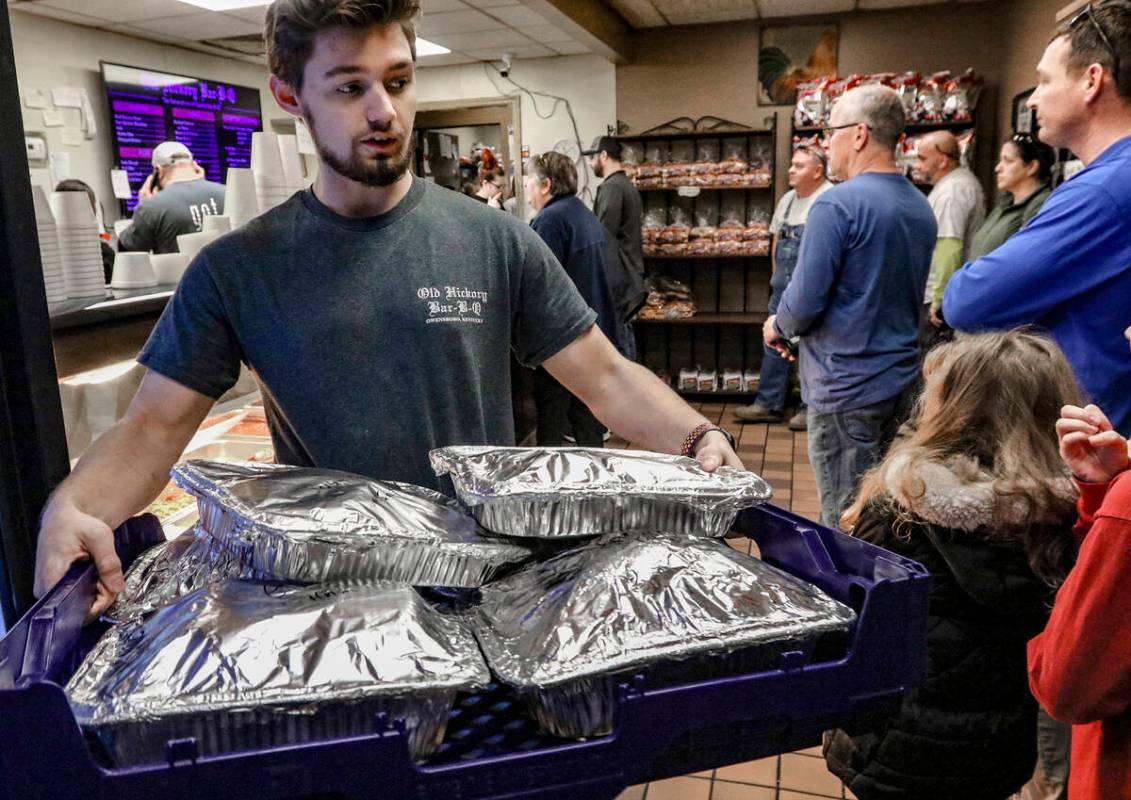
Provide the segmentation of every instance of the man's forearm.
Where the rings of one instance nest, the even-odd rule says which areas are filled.
[[[618,359],[605,370],[593,387],[592,398],[581,398],[600,421],[616,434],[633,443],[657,452],[679,453],[685,437],[697,426],[708,421],[647,368],[624,359]]]
[[[48,513],[55,503],[69,503],[114,528],[142,509],[156,497],[168,480],[169,472],[191,437],[193,431],[179,432],[150,424],[143,418],[127,416],[119,421],[96,441],[85,453],[70,476],[56,489],[47,507]]]

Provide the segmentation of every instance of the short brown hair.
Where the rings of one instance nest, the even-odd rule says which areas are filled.
[[[304,68],[312,53],[315,38],[318,33],[336,27],[359,29],[399,22],[410,46],[413,60],[416,61],[416,24],[421,11],[420,0],[275,0],[269,8],[266,15],[265,36],[268,66],[271,73],[294,88],[301,88]]]
[[[577,193],[578,179],[576,167],[570,158],[558,152],[551,151],[534,157],[530,163],[534,174],[541,180],[549,179],[551,187],[551,194],[555,197],[570,196]]]
[[[1078,73],[1094,63],[1102,65],[1114,78],[1117,94],[1125,100],[1131,100],[1131,3],[1124,0],[1104,0],[1093,5],[1090,0],[1088,5],[1058,27],[1056,38],[1063,36],[1067,38],[1071,49],[1067,65]]]

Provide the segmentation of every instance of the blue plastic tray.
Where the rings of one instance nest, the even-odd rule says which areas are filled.
[[[0,642],[0,796],[8,800],[197,800],[214,795],[230,800],[281,798],[528,798],[574,800],[612,798],[629,785],[814,746],[826,728],[866,731],[892,712],[904,691],[920,682],[925,666],[927,572],[917,564],[769,505],[745,511],[735,527],[756,540],[765,560],[817,585],[860,615],[843,658],[808,664],[800,653],[784,655],[780,670],[652,689],[640,675],[623,683],[613,734],[580,742],[539,735],[507,688],[494,686],[457,702],[441,750],[423,766],[410,761],[402,730],[394,720],[380,735],[198,759],[194,739],[167,743],[167,764],[116,770],[98,762],[75,721],[61,688],[100,631],[80,625],[94,593],[94,567],[78,563]],[[117,530],[119,551],[125,562],[162,536],[155,518],[142,515]]]

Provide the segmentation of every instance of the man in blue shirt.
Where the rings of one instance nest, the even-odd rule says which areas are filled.
[[[1038,64],[1038,85],[1027,104],[1036,111],[1040,139],[1051,146],[1068,148],[1088,166],[1053,192],[1040,212],[1019,232],[994,252],[966,265],[949,283],[943,302],[944,319],[958,330],[1006,329],[1031,323],[1047,329],[1067,356],[1085,393],[1106,412],[1116,430],[1131,436],[1131,356],[1120,333],[1131,318],[1131,4],[1122,0],[1090,5],[1061,27]]]
[[[786,341],[800,336],[800,369],[803,399],[808,405],[808,449],[820,499],[822,524],[837,528],[841,512],[851,503],[862,474],[880,458],[909,410],[919,372],[918,330],[923,296],[938,228],[927,200],[904,176],[895,163],[894,148],[905,127],[904,108],[893,89],[872,85],[851,90],[836,104],[826,133],[831,171],[844,182],[821,195],[810,209],[797,267],[776,312],[764,325],[764,343],[787,354]]]

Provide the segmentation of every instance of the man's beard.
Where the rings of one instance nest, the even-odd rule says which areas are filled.
[[[604,166],[599,162],[591,166],[595,177],[600,178],[604,178]]]
[[[404,140],[400,152],[388,158],[380,158],[375,161],[363,159],[352,147],[348,158],[343,159],[326,147],[317,135],[316,126],[312,115],[306,114],[306,120],[320,159],[331,169],[343,177],[370,187],[388,187],[404,176],[411,166],[415,148],[415,137],[410,133]],[[386,131],[376,130],[373,133],[382,133]]]

